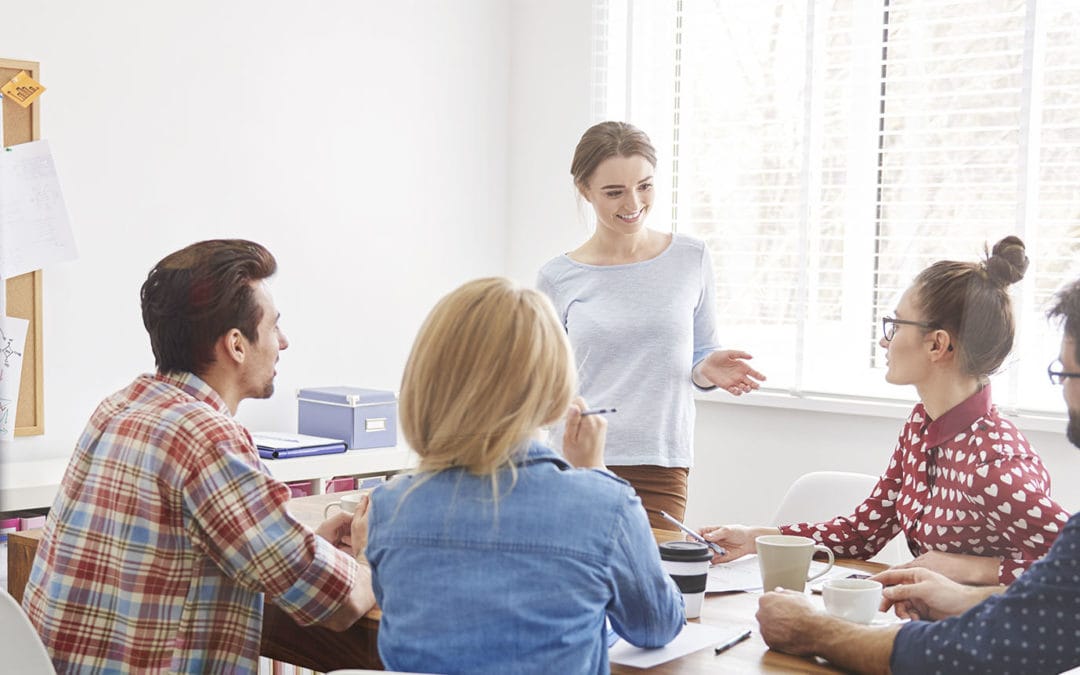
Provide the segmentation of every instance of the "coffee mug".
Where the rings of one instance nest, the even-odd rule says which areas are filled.
[[[867,579],[829,579],[824,583],[822,593],[826,611],[831,615],[860,624],[870,624],[878,612],[882,598],[882,586],[880,582]]]
[[[765,535],[755,538],[758,560],[763,582],[763,589],[767,592],[779,587],[802,592],[806,583],[823,575],[831,569],[835,562],[834,554],[828,547],[816,544],[814,540],[806,537],[790,535]],[[829,558],[825,568],[812,576],[808,576],[811,559],[816,551],[825,552]]]
[[[712,552],[704,543],[691,541],[672,541],[659,544],[659,548],[662,567],[674,580],[683,594],[686,618],[698,618],[700,614],[705,591]]]
[[[341,494],[338,501],[330,502],[324,509],[324,518],[328,517],[332,508],[336,507],[349,514],[354,514],[362,498],[364,493],[358,492],[354,493]]]

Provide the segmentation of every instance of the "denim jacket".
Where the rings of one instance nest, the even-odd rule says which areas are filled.
[[[517,479],[511,488],[510,470],[499,472],[499,500],[494,499],[491,480],[459,469],[400,477],[376,489],[372,496],[367,554],[372,567],[375,596],[383,613],[378,636],[379,653],[387,669],[445,673],[608,673],[605,614],[620,637],[639,647],[660,647],[676,637],[684,622],[683,597],[662,566],[644,509],[628,484],[604,471],[575,469],[546,447],[533,442],[517,465]]]

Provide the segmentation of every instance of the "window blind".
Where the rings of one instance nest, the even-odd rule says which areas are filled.
[[[661,208],[655,208],[649,225],[676,229],[706,240],[714,258],[721,339],[755,353],[755,365],[770,374],[769,386],[793,392],[865,397],[911,397],[914,393],[884,384],[879,326],[918,271],[938,259],[972,260],[1004,235],[1017,234],[1025,240],[1032,263],[1025,280],[1013,288],[1019,343],[1004,372],[995,378],[995,398],[1004,407],[1060,411],[1059,392],[1046,385],[1042,367],[1057,353],[1057,332],[1042,318],[1049,298],[1059,285],[1080,275],[1080,12],[1067,0],[761,0],[747,1],[680,0],[670,3],[610,0],[596,13],[610,85],[596,88],[598,117],[627,119],[649,132],[662,157],[658,168]]]

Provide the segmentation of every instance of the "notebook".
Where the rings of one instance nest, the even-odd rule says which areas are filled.
[[[345,452],[347,448],[343,440],[294,433],[274,432],[253,432],[252,436],[260,456],[265,459],[275,459]]]

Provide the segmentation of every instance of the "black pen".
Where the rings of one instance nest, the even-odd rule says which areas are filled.
[[[748,629],[742,633],[722,644],[715,647],[714,653],[719,654],[744,641],[750,638],[752,630]]]
[[[604,408],[600,409],[593,409],[585,410],[580,413],[580,416],[584,416],[600,414],[608,414],[617,412],[617,408]]]

